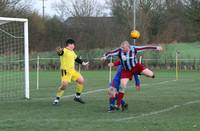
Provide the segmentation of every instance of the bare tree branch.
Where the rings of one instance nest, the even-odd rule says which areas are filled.
[[[73,0],[70,2],[66,2],[65,0],[61,0],[61,2],[59,3],[54,4],[53,8],[54,8],[61,18],[63,18],[63,19],[68,17],[71,16],[75,17],[76,16],[80,17],[81,16],[96,16],[101,15],[101,6],[98,4],[97,0]]]

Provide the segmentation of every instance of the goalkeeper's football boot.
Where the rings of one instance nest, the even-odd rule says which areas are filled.
[[[78,102],[82,104],[86,104],[85,103],[80,97],[74,97],[74,101]]]
[[[59,98],[56,97],[53,102],[53,105],[57,105],[59,102]]]
[[[128,104],[126,103],[121,106],[122,110],[122,112],[126,110],[128,110]]]

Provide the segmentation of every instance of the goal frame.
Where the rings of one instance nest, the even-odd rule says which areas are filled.
[[[25,83],[24,87],[25,85],[24,94],[25,98],[28,99],[30,98],[30,91],[29,76],[29,45],[28,30],[28,19],[24,18],[18,18],[4,17],[0,17],[0,21],[15,22],[13,21],[19,22],[23,22],[24,24],[24,62],[25,66],[24,70],[25,76]]]

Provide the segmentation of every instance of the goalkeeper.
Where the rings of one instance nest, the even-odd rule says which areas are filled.
[[[75,41],[72,39],[68,39],[66,42],[66,46],[67,47],[63,48],[58,47],[56,50],[57,53],[60,57],[60,61],[61,79],[61,84],[57,91],[56,96],[53,102],[54,105],[58,104],[61,97],[64,93],[64,91],[68,86],[69,82],[70,84],[72,80],[77,82],[76,89],[76,93],[74,99],[74,101],[84,104],[85,103],[81,98],[80,96],[83,90],[84,86],[84,79],[82,75],[77,71],[75,69],[75,62],[76,62],[85,66],[88,65],[89,62],[84,62],[78,57],[74,51],[75,45]]]

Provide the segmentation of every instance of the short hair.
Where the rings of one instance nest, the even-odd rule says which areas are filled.
[[[120,47],[129,46],[130,46],[130,45],[128,41],[123,41],[120,46]]]
[[[71,44],[75,44],[75,41],[72,39],[68,39],[65,41],[66,45]]]

